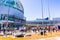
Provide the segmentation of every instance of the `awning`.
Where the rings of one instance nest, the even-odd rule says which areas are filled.
[[[3,24],[8,22],[9,23],[14,23],[14,21],[7,20],[9,21],[5,20],[0,20],[0,24]]]

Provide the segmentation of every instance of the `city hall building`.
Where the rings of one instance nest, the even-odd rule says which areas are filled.
[[[18,0],[0,0],[0,28],[9,28],[13,27],[11,28],[18,27],[19,27],[24,25],[26,20],[24,16],[24,9],[20,1]]]

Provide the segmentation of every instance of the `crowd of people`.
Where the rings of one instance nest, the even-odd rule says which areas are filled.
[[[48,27],[38,27],[34,26],[36,27],[29,27],[25,29],[21,30],[27,32],[27,31],[31,32],[32,31],[35,33],[38,33],[42,35],[47,35],[44,33],[49,32],[57,32],[58,31],[58,27],[46,26]],[[30,31],[30,30],[31,30],[31,31]]]
[[[30,32],[31,33],[32,32],[37,34],[37,33],[42,35],[46,35],[46,32],[57,32],[58,31],[58,27],[46,26],[37,27],[35,26],[32,27],[32,26],[28,27],[20,27],[17,32],[16,31],[16,29],[10,30],[11,34],[15,33],[13,32],[18,33],[24,32],[22,33],[26,32],[24,33]],[[7,31],[3,30],[4,34],[7,34],[5,32]],[[9,32],[9,31],[8,30],[8,32]]]

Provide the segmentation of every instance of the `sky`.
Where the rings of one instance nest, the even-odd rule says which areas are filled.
[[[42,13],[41,0],[20,0],[24,8],[24,15],[26,18],[26,20],[36,20],[38,18],[42,18]],[[55,18],[60,17],[59,13],[60,15],[60,0],[42,0],[43,4],[43,16],[44,18],[49,17],[48,6],[48,2],[49,4],[50,15],[50,19],[51,19]]]

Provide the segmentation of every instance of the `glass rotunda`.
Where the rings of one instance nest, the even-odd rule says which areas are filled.
[[[25,23],[24,10],[24,9],[20,1],[18,0],[0,0],[0,26],[1,28],[5,27],[9,28],[13,27],[12,28],[23,26]]]

